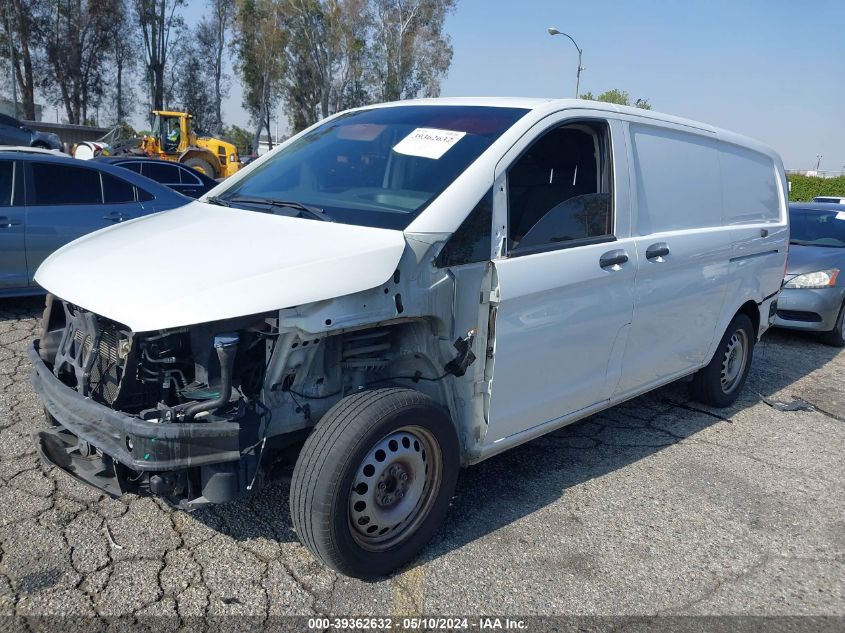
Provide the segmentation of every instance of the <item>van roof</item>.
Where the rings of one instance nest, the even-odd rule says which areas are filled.
[[[367,109],[375,107],[388,107],[422,105],[507,107],[529,109],[537,120],[555,112],[567,109],[587,108],[595,110],[619,113],[660,122],[669,123],[716,135],[720,139],[730,143],[748,147],[768,155],[780,162],[780,157],[774,149],[754,139],[705,123],[655,111],[591,100],[514,97],[440,97],[436,98],[415,99],[365,106],[356,109]]]
[[[667,114],[649,110],[592,100],[576,99],[562,99],[515,97],[439,97],[435,98],[411,99],[363,106],[359,109],[366,109],[374,107],[384,107],[424,105],[502,107],[521,108],[543,114],[573,108],[586,108],[631,114],[676,123],[709,131],[716,131],[714,127],[708,124]]]

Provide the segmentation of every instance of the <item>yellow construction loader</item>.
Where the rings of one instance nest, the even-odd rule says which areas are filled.
[[[195,169],[213,178],[225,178],[235,173],[241,165],[236,146],[228,141],[211,137],[197,137],[191,127],[192,116],[186,112],[168,111],[153,111],[154,119],[152,133],[142,139],[140,147],[147,156],[182,163]]]

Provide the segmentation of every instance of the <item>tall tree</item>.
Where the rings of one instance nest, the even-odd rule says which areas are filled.
[[[276,85],[270,81],[262,83],[260,69],[269,67],[262,55],[269,45],[257,35],[257,25],[272,25],[284,34],[275,44],[284,54],[284,63],[272,67],[279,72],[281,91],[289,124],[294,131],[298,131],[342,109],[363,105],[378,100],[394,100],[439,94],[440,83],[451,62],[452,51],[448,35],[443,32],[446,17],[454,8],[457,0],[239,0],[237,24],[238,35],[239,71],[247,89],[245,103],[255,118],[268,124],[269,116],[266,106],[258,115],[259,93],[264,94],[264,86],[273,86],[267,94],[275,95]]]
[[[193,129],[200,134],[209,134],[218,133],[217,118],[217,110],[215,102],[214,69],[205,64],[208,50],[205,46],[206,42],[196,35],[203,25],[199,24],[193,37],[185,37],[177,48],[174,57],[179,59],[179,63],[169,66],[172,84],[172,98],[181,109],[191,114],[193,118]]]
[[[270,124],[271,114],[282,97],[283,76],[285,71],[285,51],[288,44],[287,34],[283,26],[284,17],[278,0],[237,0],[237,13],[235,23],[236,36],[235,45],[238,56],[238,69],[244,88],[244,105],[256,126],[253,139],[253,148],[258,148],[262,129],[266,129],[269,138],[271,133]]]
[[[133,0],[137,19],[141,30],[144,49],[144,58],[151,106],[155,110],[164,109],[166,88],[165,84],[167,63],[173,48],[177,42],[176,33],[184,23],[182,16],[178,13],[178,9],[185,4],[185,0]]]
[[[103,94],[105,63],[109,46],[108,25],[119,10],[119,0],[56,0],[49,19],[49,34],[44,43],[49,72],[42,80],[40,87],[48,98],[63,105],[69,122],[77,124],[90,122],[89,115],[91,110],[98,107]]]
[[[14,76],[21,104],[20,116],[25,119],[32,120],[36,119],[35,106],[35,91],[38,80],[36,65],[38,51],[41,47],[42,31],[40,21],[43,14],[43,0],[1,0],[0,5],[0,32],[4,36],[0,48],[0,56],[12,64]]]
[[[365,76],[367,69],[367,39],[372,30],[372,13],[366,0],[288,0],[284,3],[285,27],[289,33],[290,43],[287,48],[287,73],[285,79],[285,99],[289,121],[296,132],[341,109],[366,104],[369,100]]]
[[[443,32],[445,18],[455,7],[456,0],[372,0],[376,30],[373,51],[378,93],[382,102],[423,96],[439,96],[440,82],[451,64],[452,50],[449,36]]]
[[[211,17],[201,23],[198,34],[204,49],[207,45],[213,56],[214,105],[215,109],[214,131],[217,135],[222,132],[223,127],[222,110],[222,99],[228,95],[228,78],[224,70],[224,56],[232,26],[235,10],[235,6],[232,0],[208,0]]]
[[[344,0],[338,4],[336,23],[338,26],[336,30],[339,50],[338,61],[339,67],[335,74],[333,94],[334,102],[331,107],[331,113],[372,103],[372,99],[368,76],[372,71],[372,57],[368,41],[373,32],[373,15],[368,0]]]
[[[113,16],[107,27],[112,72],[108,82],[110,86],[109,93],[115,124],[124,124],[134,111],[134,97],[135,93],[132,80],[133,73],[136,68],[140,42],[127,6],[128,0],[118,0],[119,13]]]
[[[284,78],[284,97],[289,121],[294,130],[304,129],[322,117],[327,116],[330,93],[332,62],[334,48],[330,33],[330,16],[319,0],[285,0],[281,5],[284,27],[289,35],[289,42],[286,48],[286,72]]]

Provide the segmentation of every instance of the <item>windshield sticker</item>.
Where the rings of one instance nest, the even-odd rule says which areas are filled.
[[[392,148],[396,153],[432,159],[439,159],[454,145],[465,136],[467,132],[461,132],[428,128],[417,128]]]
[[[835,219],[840,220],[845,220],[845,211],[841,211],[836,213]]]

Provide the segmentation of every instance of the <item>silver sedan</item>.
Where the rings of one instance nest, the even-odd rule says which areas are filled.
[[[812,203],[792,203],[790,207],[790,228],[791,232],[788,262],[783,288],[778,299],[775,325],[780,327],[821,332],[825,342],[840,347],[845,346],[845,326],[843,308],[845,300],[845,205]]]

